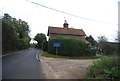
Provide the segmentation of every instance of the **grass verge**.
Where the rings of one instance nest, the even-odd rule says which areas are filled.
[[[87,56],[75,57],[62,56],[55,55],[47,53],[48,52],[44,52],[43,51],[42,56],[54,58],[58,58],[71,59],[97,59],[101,57],[99,56]]]
[[[102,79],[118,79],[120,75],[118,67],[119,62],[118,64],[118,56],[116,56],[112,57],[114,56],[110,57],[112,56],[105,58],[101,58],[101,59],[95,62],[87,68],[87,74],[89,78]]]

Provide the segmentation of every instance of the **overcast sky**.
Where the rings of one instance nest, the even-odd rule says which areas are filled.
[[[47,35],[48,27],[48,26],[63,27],[64,20],[66,19],[69,25],[69,28],[83,29],[87,36],[92,35],[96,40],[97,38],[97,36],[104,35],[112,42],[118,30],[118,1],[120,0],[28,0],[42,5],[59,10],[64,12],[78,16],[80,17],[77,17],[73,16],[62,13],[46,8],[39,5],[34,4],[29,2],[25,0],[0,0],[0,13],[1,17],[4,13],[7,13],[13,17],[19,19],[21,19],[27,22],[30,27],[31,32],[30,35],[33,39],[37,33],[43,33]],[[86,19],[83,19],[84,18]]]

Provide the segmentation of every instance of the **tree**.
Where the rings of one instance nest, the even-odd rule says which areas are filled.
[[[91,35],[89,37],[88,35],[85,39],[88,41],[90,41],[88,42],[92,45],[93,49],[95,47],[97,47],[97,43]]]
[[[22,19],[17,20],[16,18],[12,18],[9,14],[4,14],[3,18],[2,19],[2,24],[3,22],[2,27],[2,39],[3,47],[3,51],[13,50],[18,49],[25,49],[29,47],[31,45],[29,43],[31,39],[29,36],[29,31],[30,33],[29,27],[27,23],[27,22],[20,20]]]
[[[9,14],[5,13],[2,19],[9,23],[12,23],[12,18]]]
[[[98,43],[99,48],[103,50],[103,48],[106,43],[107,42],[108,42],[107,38],[104,36],[100,36],[98,37],[98,41],[99,45]]]
[[[46,38],[45,34],[41,33],[39,33],[34,37],[34,41],[35,39],[38,43],[38,48],[40,48],[41,49],[43,45],[42,46],[43,42],[44,40],[45,42]]]
[[[46,40],[43,41],[43,46],[42,47],[43,51],[47,51],[48,47],[48,41]]]
[[[8,23],[3,20],[2,21],[2,46],[3,52],[6,52],[8,50],[15,50],[16,49],[17,35],[16,35],[14,30],[11,24]]]
[[[107,54],[111,54],[115,51],[114,50],[113,46],[109,43],[107,38],[104,36],[99,36],[98,39],[98,45],[100,49],[101,49],[104,54],[109,55]]]

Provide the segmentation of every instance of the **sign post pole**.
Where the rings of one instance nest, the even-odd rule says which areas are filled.
[[[58,53],[58,47],[56,47],[56,56]]]
[[[60,47],[60,43],[54,43],[53,46],[56,47],[56,55],[58,55],[58,47]]]

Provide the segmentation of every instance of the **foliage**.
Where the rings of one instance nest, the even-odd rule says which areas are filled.
[[[16,49],[17,36],[12,26],[3,20],[2,23],[2,48],[3,52],[7,50],[12,50]]]
[[[98,42],[99,44],[98,45],[99,47],[105,55],[112,54],[115,52],[115,49],[112,44],[110,44],[105,36],[99,36],[98,38]]]
[[[58,56],[52,54],[46,53],[48,52],[43,52],[42,55],[43,56],[47,57],[58,58],[71,59],[97,59],[101,57],[97,56],[84,56],[74,57],[64,56],[60,56],[56,55]]]
[[[34,41],[35,39],[38,43],[38,48],[42,48],[43,44],[42,46],[43,42],[47,39],[46,38],[45,34],[41,33],[39,33],[34,37]]]
[[[100,55],[104,54],[100,51],[95,52],[99,55]]]
[[[36,46],[36,44],[35,43],[31,43],[30,46],[30,48],[35,48]]]
[[[48,41],[46,40],[43,41],[43,46],[42,47],[43,51],[47,51],[48,45]]]
[[[28,27],[27,22],[20,20],[22,19],[17,20],[16,18],[12,18],[9,14],[4,14],[3,18],[2,19],[2,24],[3,22],[2,27],[2,32],[3,30],[2,34],[2,38],[3,48],[3,52],[6,52],[10,50],[25,49],[29,47],[30,38],[29,35],[30,30],[29,29],[29,25]]]
[[[88,35],[85,39],[90,42],[91,45],[93,46],[97,46],[97,43],[91,35],[89,37]]]
[[[118,71],[118,57],[116,56],[112,57],[110,57],[99,59],[99,60],[95,62],[87,68],[87,71],[88,77],[92,78],[101,79],[114,79],[119,78],[120,74]]]
[[[103,53],[106,55],[108,55],[109,53],[109,55],[114,53],[114,50],[113,45],[109,44],[110,43],[105,43],[102,49],[103,49]]]
[[[92,49],[86,49],[85,51],[85,55],[88,56],[96,56],[96,50]]]
[[[104,36],[99,36],[98,38],[98,42],[107,42],[109,40]]]
[[[24,37],[23,39],[24,45],[23,43],[24,47],[25,48],[29,48],[30,46],[30,44],[29,43],[31,38],[29,37]]]
[[[49,40],[48,47],[48,53],[55,54],[56,54],[56,47],[53,46],[53,43],[60,43],[61,45],[62,46],[58,47],[58,55],[65,56],[83,56],[88,55],[86,53],[87,45],[82,41],[74,38],[64,37],[60,36],[62,37],[54,37],[53,39]]]
[[[101,50],[103,50],[104,46],[106,43],[107,42],[108,42],[107,38],[104,36],[99,36],[98,39],[98,45]]]

